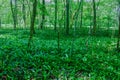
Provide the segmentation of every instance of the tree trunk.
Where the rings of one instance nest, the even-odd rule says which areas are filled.
[[[15,12],[15,17],[16,25],[18,23],[17,18],[17,0],[15,0],[15,7],[14,14]]]
[[[24,27],[26,27],[26,17],[25,4],[25,0],[23,0],[22,11],[23,15]]]
[[[80,25],[80,29],[82,27],[83,19],[83,0],[81,0],[81,16]]]
[[[95,0],[93,0],[93,30],[92,34],[95,35],[96,31],[96,5]]]
[[[118,51],[120,49],[119,45],[120,47],[120,1],[119,3],[119,7],[118,11],[119,15],[119,20],[118,18],[119,22],[119,29],[118,32],[119,30],[118,36],[117,47]]]
[[[65,0],[63,1],[64,3],[64,8],[63,12],[64,18],[64,28],[66,28],[66,15],[65,17],[66,13],[66,4]]]
[[[34,34],[35,34],[34,26],[36,14],[37,10],[36,11],[37,4],[37,0],[34,0],[33,5],[33,9],[31,19],[30,31],[30,35],[28,43],[28,47],[30,47],[30,43],[32,39],[33,35]]]
[[[31,18],[31,19],[30,32],[31,34],[35,34],[34,23],[35,23],[36,11],[37,4],[37,0],[34,0],[33,5],[33,10]]]
[[[57,28],[57,0],[55,0],[55,22],[54,25],[55,23],[54,27],[55,32]]]
[[[43,29],[45,18],[45,0],[42,0],[43,7],[42,10],[42,21],[40,27],[42,29]]]
[[[17,23],[17,0],[14,0],[15,6],[13,6],[13,0],[10,0],[10,2],[12,14],[14,25],[14,29],[16,29]]]
[[[68,36],[69,32],[69,24],[70,26],[69,21],[69,0],[66,0],[66,33]]]

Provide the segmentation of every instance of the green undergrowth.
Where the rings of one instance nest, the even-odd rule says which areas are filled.
[[[27,80],[31,79],[36,80],[54,80],[52,79],[58,80],[56,79],[63,80],[113,80],[119,80],[120,78],[120,55],[119,53],[115,51],[117,38],[103,37],[79,36],[80,35],[73,36],[75,37],[74,39],[72,35],[67,36],[61,32],[60,37],[60,47],[58,50],[58,43],[57,34],[56,32],[47,30],[48,31],[37,31],[33,38],[31,43],[31,47],[27,47],[29,35],[29,31],[23,30],[14,31],[12,30],[1,30],[0,33],[0,78],[5,77],[9,80],[11,79],[16,80]]]

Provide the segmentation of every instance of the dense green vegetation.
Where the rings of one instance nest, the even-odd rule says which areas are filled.
[[[78,36],[75,38],[74,48],[72,46],[72,35],[67,37],[63,34],[60,35],[61,39],[60,40],[60,50],[58,53],[57,42],[57,37],[56,32],[49,30],[41,31],[37,31],[36,35],[34,35],[33,40],[31,44],[32,45],[30,49],[27,48],[28,38],[29,32],[26,30],[20,30],[16,31],[12,30],[6,30],[2,29],[4,30],[0,30],[1,35],[0,36],[0,47],[0,55],[1,63],[0,61],[1,69],[2,72],[1,77],[2,75],[6,76],[7,74],[8,79],[18,79],[18,78],[27,80],[27,79],[31,78],[39,80],[42,79],[46,80],[49,79],[73,79],[84,80],[84,78],[92,80],[103,80],[110,79],[119,80],[120,78],[120,70],[119,65],[120,67],[120,62],[119,57],[120,59],[120,55],[119,53],[115,51],[116,42],[116,38],[106,37],[97,37],[99,36],[94,37],[86,36],[84,34],[84,37]],[[37,35],[37,34],[39,34],[41,35]],[[73,48],[73,52],[72,49],[72,47]]]
[[[0,12],[1,10],[0,17],[0,80],[120,80],[120,0],[0,0]]]

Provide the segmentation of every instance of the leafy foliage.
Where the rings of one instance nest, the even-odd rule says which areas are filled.
[[[119,57],[120,59],[120,54],[114,51],[116,39],[107,37],[77,37],[75,38],[73,51],[70,50],[72,50],[72,46],[71,41],[72,41],[72,37],[68,36],[69,37],[65,38],[63,33],[61,36],[60,45],[60,53],[58,54],[57,44],[57,40],[55,32],[50,32],[51,34],[46,33],[42,31],[38,33],[42,35],[33,35],[35,36],[32,41],[32,45],[30,49],[27,48],[28,37],[28,31],[22,30],[16,31],[12,31],[12,33],[9,33],[9,31],[3,31],[2,29],[3,32],[0,31],[2,33],[0,36],[0,63],[0,77],[7,77],[7,79],[34,79],[38,80],[41,79],[46,79],[44,80],[51,79],[81,79],[81,80],[85,78],[92,79],[100,80],[101,79],[107,79],[105,80],[112,79],[119,80],[120,76],[119,77],[120,71],[120,67],[119,69],[120,63]],[[44,34],[46,36],[41,36]]]

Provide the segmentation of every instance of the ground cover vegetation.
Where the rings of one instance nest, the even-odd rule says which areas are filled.
[[[120,80],[120,41],[120,0],[0,0],[0,9],[1,13],[0,14],[0,79],[3,80]]]

